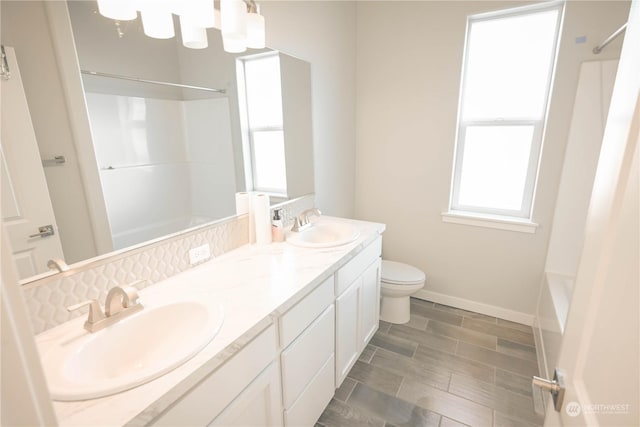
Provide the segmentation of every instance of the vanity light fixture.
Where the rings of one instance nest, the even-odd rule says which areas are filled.
[[[101,15],[115,20],[124,21],[133,20],[137,18],[137,11],[134,2],[126,0],[98,0],[98,9]]]
[[[175,32],[173,23],[172,8],[174,2],[167,0],[138,0],[138,6],[140,13],[144,34],[150,37],[160,39],[169,39],[175,37]]]
[[[208,47],[207,28],[216,28],[221,29],[223,40],[223,47],[226,52],[237,53],[243,52],[248,48],[261,49],[265,47],[265,21],[254,0],[219,0],[220,6],[219,10],[214,7],[214,0],[97,0],[99,13],[104,16],[119,21],[128,21],[136,19],[139,11],[145,35],[153,38],[164,39],[174,38],[175,34],[173,19],[174,14],[179,16],[182,40],[185,47],[196,49],[202,49]]]
[[[247,45],[247,4],[242,0],[220,0],[221,18],[222,19],[221,28],[224,50],[227,52],[236,53],[245,52]]]

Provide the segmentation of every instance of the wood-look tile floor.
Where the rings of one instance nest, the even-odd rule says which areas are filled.
[[[398,427],[403,426],[492,426],[496,427],[515,426],[522,427],[542,425],[543,418],[534,413],[530,377],[537,374],[535,346],[531,327],[471,312],[416,299],[411,299],[411,321],[403,325],[394,325],[381,321],[379,329],[319,419],[317,427],[358,426]]]

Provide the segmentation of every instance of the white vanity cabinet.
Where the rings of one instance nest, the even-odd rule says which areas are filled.
[[[355,363],[364,348],[378,328],[379,312],[381,253],[381,236],[335,273],[336,285],[336,352],[335,385],[339,387],[349,371]]]
[[[56,402],[55,408],[61,425],[90,425],[97,420],[106,425],[203,426],[314,426],[379,326],[380,277],[383,224],[344,220],[361,234],[349,244],[326,248],[302,248],[287,244],[275,244],[257,248],[246,245],[156,285],[168,303],[174,301],[174,293],[184,296],[186,283],[193,283],[196,298],[209,297],[223,306],[226,316],[218,335],[194,357],[162,377],[132,390],[82,402]],[[148,307],[153,306],[153,289],[148,289],[150,300],[140,299]]]
[[[282,426],[280,374],[276,360],[277,345],[275,325],[271,325],[247,345],[243,349],[186,394],[152,423],[157,426],[199,425],[228,426]]]
[[[282,392],[285,426],[295,426],[314,425],[335,392],[334,375],[335,316],[334,303],[334,279],[332,275],[279,319],[281,345],[283,349],[281,354]]]
[[[154,421],[157,426],[194,425],[229,426],[310,426],[314,425],[378,327],[380,295],[381,237],[379,237],[358,254],[291,307],[284,314],[273,316],[274,323],[229,360],[187,393]]]

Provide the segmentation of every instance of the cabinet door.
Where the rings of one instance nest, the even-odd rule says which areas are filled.
[[[209,426],[227,426],[231,427],[236,426],[242,427],[255,426],[282,426],[282,418],[280,392],[279,378],[279,374],[276,363],[272,363],[238,396]]]
[[[381,260],[378,258],[374,263],[369,266],[362,275],[361,305],[360,346],[361,352],[378,329],[379,319],[380,285]]]
[[[208,425],[219,416],[249,387],[272,365],[276,355],[276,334],[275,327],[271,325],[223,365],[186,393],[168,409],[152,422],[155,427],[172,427],[186,425],[195,425],[199,426]],[[275,383],[278,387],[277,401],[280,406],[279,374]]]
[[[336,388],[339,387],[358,357],[360,350],[359,328],[360,326],[360,298],[362,278],[358,278],[345,292],[336,299],[336,379]]]

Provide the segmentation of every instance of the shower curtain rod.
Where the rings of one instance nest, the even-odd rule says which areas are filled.
[[[180,88],[200,90],[204,91],[220,93],[226,93],[226,89],[219,89],[174,83],[143,79],[135,77],[131,77],[113,74],[99,72],[87,70],[81,70],[82,75],[83,74],[125,80],[138,82],[152,84],[174,87]]]
[[[624,31],[626,30],[627,24],[628,23],[625,23],[617,30],[604,41],[599,45],[593,48],[593,52],[594,54],[598,54],[610,43],[616,38]]]

